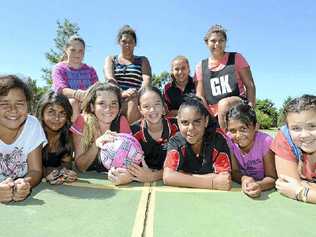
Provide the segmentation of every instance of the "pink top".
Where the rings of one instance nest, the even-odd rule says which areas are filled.
[[[93,67],[89,66],[86,64],[82,64],[80,68],[76,69],[69,67],[68,63],[63,62],[59,62],[61,63],[56,64],[52,72],[53,87],[54,91],[58,91],[58,92],[65,88],[85,90],[98,81],[97,73]]]
[[[70,131],[81,136],[82,136],[83,132],[84,125],[85,121],[84,122],[84,117],[82,114],[78,116],[76,120],[72,125],[70,129]],[[119,132],[122,133],[126,133],[131,134],[131,130],[128,121],[125,116],[121,116],[120,119],[120,125]]]

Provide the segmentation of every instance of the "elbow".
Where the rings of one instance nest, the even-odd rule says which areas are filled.
[[[172,185],[172,178],[169,171],[164,170],[163,172],[163,176],[162,178],[164,185]]]
[[[75,166],[79,172],[85,172],[87,169],[88,168],[84,166],[81,162],[76,160],[75,162]]]

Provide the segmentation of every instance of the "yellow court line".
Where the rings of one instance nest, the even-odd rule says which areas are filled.
[[[148,201],[149,203],[147,207],[147,215],[144,232],[144,237],[153,237],[154,235],[154,215],[156,200],[156,192],[155,188],[156,182],[153,182],[151,187],[151,191],[149,200]]]
[[[240,192],[241,190],[241,188],[233,188],[229,191],[214,190],[206,189],[190,188],[178,187],[166,186],[163,186],[159,187],[154,187],[155,191],[164,192],[172,192],[195,193],[203,193],[220,192]]]
[[[142,191],[146,185],[142,186],[135,187],[123,186],[116,186],[112,184],[98,184],[76,181],[77,182],[69,183],[64,183],[64,185],[69,186],[77,187],[90,188],[100,189],[117,190],[119,190]],[[194,188],[176,187],[168,186],[152,186],[151,188],[156,191],[163,192],[171,192],[182,193],[180,192],[187,193],[201,193],[220,192],[225,192],[227,191],[215,190],[202,189]],[[240,192],[241,188],[234,187],[229,191],[226,192]]]
[[[77,182],[69,183],[64,183],[63,185],[75,187],[90,188],[100,189],[115,190],[127,190],[138,191],[142,191],[144,187],[142,186],[136,187],[120,186],[116,186],[112,184],[96,184],[88,182],[81,182],[75,181]]]
[[[144,187],[140,198],[139,203],[136,214],[132,232],[132,237],[142,237],[143,231],[144,231],[145,217],[147,205],[148,198],[150,191],[150,183],[144,183]]]

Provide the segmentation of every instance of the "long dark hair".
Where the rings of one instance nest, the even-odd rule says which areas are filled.
[[[66,122],[64,126],[60,129],[59,134],[59,144],[58,148],[56,152],[57,153],[65,152],[67,154],[72,157],[73,155],[73,147],[72,138],[70,135],[69,130],[71,126],[71,117],[73,112],[72,107],[67,97],[60,93],[58,93],[53,91],[49,91],[43,95],[40,100],[37,107],[37,116],[40,121],[45,132],[47,138],[48,138],[47,133],[45,128],[46,126],[43,118],[44,112],[47,107],[47,106],[55,104],[59,105],[64,108],[64,110],[66,114]],[[48,156],[48,145],[43,148],[43,160],[47,160]]]

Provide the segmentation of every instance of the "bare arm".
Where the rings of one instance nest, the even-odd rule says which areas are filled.
[[[114,76],[113,58],[112,56],[107,56],[109,57],[106,57],[104,66],[103,70],[104,70],[105,81],[113,82],[113,83],[117,84],[117,82]]]
[[[239,72],[240,77],[242,81],[246,88],[247,98],[251,106],[255,107],[256,103],[256,90],[254,82],[250,68],[251,67],[248,67],[241,69]]]
[[[73,134],[73,138],[75,150],[75,162],[76,166],[79,170],[80,171],[86,171],[88,168],[93,162],[95,160],[98,153],[99,149],[96,145],[95,142],[91,144],[87,150],[85,152],[81,146],[81,141],[82,137],[81,136],[77,134]]]
[[[39,182],[40,183],[42,176],[42,144],[39,146],[31,152],[28,156],[27,160],[28,168],[28,172],[25,178],[25,180],[29,182],[31,186],[32,187],[36,186]]]
[[[206,107],[208,107],[208,104],[205,98],[204,91],[204,89],[203,80],[198,80],[196,83],[196,96],[202,99],[203,102]]]
[[[238,162],[234,154],[231,151],[231,156],[232,172],[232,179],[236,182],[240,184],[241,184],[241,180],[243,175],[241,174],[239,164],[238,166]]]
[[[142,87],[150,86],[151,84],[151,79],[152,75],[151,68],[149,61],[146,57],[143,57],[142,60],[142,77],[143,81],[142,83]]]
[[[274,154],[270,149],[269,151],[264,157],[264,161],[265,177],[261,180],[256,182],[260,185],[262,191],[267,190],[274,188],[277,175],[276,173],[275,164]]]
[[[200,175],[196,174],[187,174],[172,170],[172,169],[165,167],[163,173],[163,180],[164,184],[173,186],[188,187],[196,188],[211,189],[223,190],[227,191],[231,189],[231,179],[230,174],[226,173],[227,172],[223,173],[217,174],[212,173]]]

